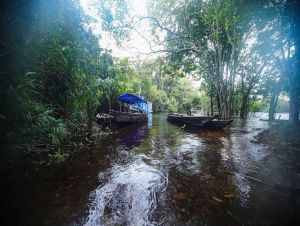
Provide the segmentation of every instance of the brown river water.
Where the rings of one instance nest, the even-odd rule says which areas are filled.
[[[46,176],[31,176],[19,183],[12,177],[13,187],[2,192],[4,207],[7,211],[2,211],[4,222],[8,225],[130,225],[135,226],[152,225],[300,225],[300,181],[299,166],[283,156],[272,152],[267,146],[253,142],[255,136],[269,127],[268,122],[259,119],[267,116],[263,114],[252,116],[246,121],[236,119],[226,131],[206,131],[188,130],[166,122],[166,114],[154,114],[146,124],[122,128],[116,136],[98,142],[93,150],[80,153],[69,162],[54,173]]]

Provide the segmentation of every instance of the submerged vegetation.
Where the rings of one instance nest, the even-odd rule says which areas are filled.
[[[0,41],[1,77],[1,110],[0,115],[1,129],[1,138],[0,169],[12,166],[21,158],[42,155],[51,161],[62,162],[68,155],[62,151],[67,146],[74,150],[80,149],[93,138],[93,124],[97,112],[107,112],[112,109],[118,109],[117,96],[125,92],[139,93],[152,101],[154,112],[185,112],[189,110],[200,110],[207,115],[220,114],[222,118],[230,118],[236,114],[245,119],[249,112],[268,111],[270,120],[275,120],[276,107],[279,111],[290,111],[290,123],[299,124],[299,99],[300,93],[299,62],[299,7],[294,0],[275,1],[271,0],[257,1],[230,0],[160,1],[147,1],[150,16],[137,17],[138,21],[130,20],[126,1],[115,0],[111,1],[102,0],[93,6],[99,18],[84,13],[78,1],[57,0],[49,1],[34,0],[30,1],[19,0],[11,1],[1,2],[1,37]],[[130,32],[138,22],[148,20],[150,24],[154,42],[160,48],[151,52],[152,57],[137,61],[127,58],[114,56],[109,48],[100,45],[101,31],[110,33],[120,45],[130,37]],[[94,28],[101,25],[101,29]]]

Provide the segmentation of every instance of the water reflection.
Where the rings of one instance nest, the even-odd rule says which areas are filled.
[[[251,217],[248,213],[251,207],[252,214],[257,216],[259,212],[255,207],[257,202],[254,198],[271,190],[271,188],[258,192],[261,182],[268,176],[266,172],[262,174],[259,170],[263,165],[265,157],[269,155],[269,151],[262,146],[251,142],[252,138],[268,126],[267,122],[259,120],[255,117],[251,117],[246,121],[236,120],[233,124],[231,131],[210,131],[186,130],[166,122],[164,114],[153,118],[153,123],[151,128],[140,127],[135,130],[136,135],[132,136],[129,130],[124,137],[120,134],[121,143],[133,146],[128,153],[134,160],[122,166],[115,166],[110,169],[111,174],[105,184],[92,193],[91,209],[86,224],[93,223],[107,225],[113,224],[130,225],[221,225],[259,224],[263,217],[258,219]],[[138,144],[130,145],[129,139],[136,139]],[[270,202],[268,197],[264,197],[265,202]],[[267,220],[271,221],[268,215]]]
[[[86,223],[103,225],[116,224],[126,225],[149,224],[164,222],[168,225],[183,223],[190,219],[192,223],[204,222],[209,223],[216,223],[215,219],[223,220],[228,218],[228,213],[223,211],[218,204],[225,202],[224,195],[230,198],[231,203],[235,197],[235,191],[241,189],[236,185],[237,181],[235,175],[226,173],[217,169],[232,168],[233,155],[232,151],[233,145],[230,133],[225,131],[214,131],[184,130],[166,122],[165,116],[161,115],[154,118],[152,128],[147,130],[145,126],[133,128],[127,128],[126,133],[119,134],[121,144],[131,147],[127,152],[128,161],[120,161],[123,165],[118,165],[118,159],[115,166],[108,170],[111,175],[105,174],[106,183],[94,191],[91,196],[91,207]],[[218,209],[220,218],[210,218],[211,210],[208,206],[213,206]],[[134,203],[139,199],[139,204],[137,209],[133,209]],[[134,145],[127,140],[136,138]],[[136,212],[139,208],[143,212]],[[241,191],[245,194],[245,188]],[[170,181],[167,186],[166,181]],[[154,208],[151,203],[155,203]]]
[[[121,145],[125,145],[128,149],[129,148],[137,147],[143,140],[147,136],[148,130],[147,124],[140,124],[136,125],[131,125],[125,128],[120,129],[118,136]]]
[[[129,125],[120,129],[118,132],[118,138],[120,142],[121,145],[125,145],[127,148],[131,148],[136,147],[141,144],[142,141],[147,137],[148,133],[152,126],[152,114],[150,114],[149,113],[147,122],[140,123],[136,124]]]
[[[152,121],[153,115],[151,112],[149,115],[148,113],[147,125],[149,129],[152,128]]]
[[[183,129],[167,122],[165,114],[154,115],[151,123],[130,126],[122,129],[116,137],[100,142],[93,151],[82,153],[63,169],[60,175],[46,180],[45,186],[36,187],[38,193],[31,195],[27,191],[24,199],[31,204],[26,213],[28,220],[18,225],[50,225],[235,225],[290,225],[299,220],[300,174],[299,176],[296,163],[292,164],[290,159],[275,154],[262,145],[252,142],[254,136],[268,127],[268,122],[259,120],[267,115],[261,115],[253,116],[244,121],[236,119],[228,131],[204,131]]]

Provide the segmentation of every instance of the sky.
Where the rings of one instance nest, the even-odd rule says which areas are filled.
[[[98,19],[98,25],[91,29],[96,33],[101,34],[100,46],[104,48],[112,49],[112,55],[119,57],[146,58],[148,53],[150,52],[150,47],[147,41],[142,37],[150,37],[151,35],[149,30],[150,28],[149,22],[145,21],[138,27],[136,31],[132,31],[130,35],[130,41],[123,42],[122,47],[116,45],[115,41],[110,34],[101,30],[101,23]],[[146,0],[127,0],[128,7],[129,9],[129,13],[132,17],[134,15],[141,16],[146,16],[147,14]],[[86,14],[91,16],[95,18],[99,18],[94,9],[94,4],[99,4],[99,1],[91,0],[80,0],[80,4],[83,10]]]

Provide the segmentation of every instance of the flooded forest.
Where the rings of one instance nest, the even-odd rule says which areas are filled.
[[[119,226],[219,226],[251,225],[267,226],[300,225],[300,5],[298,0],[48,0],[3,0],[0,4],[0,101],[0,144],[1,210],[0,225],[9,226],[41,225],[46,226],[72,225]]]

